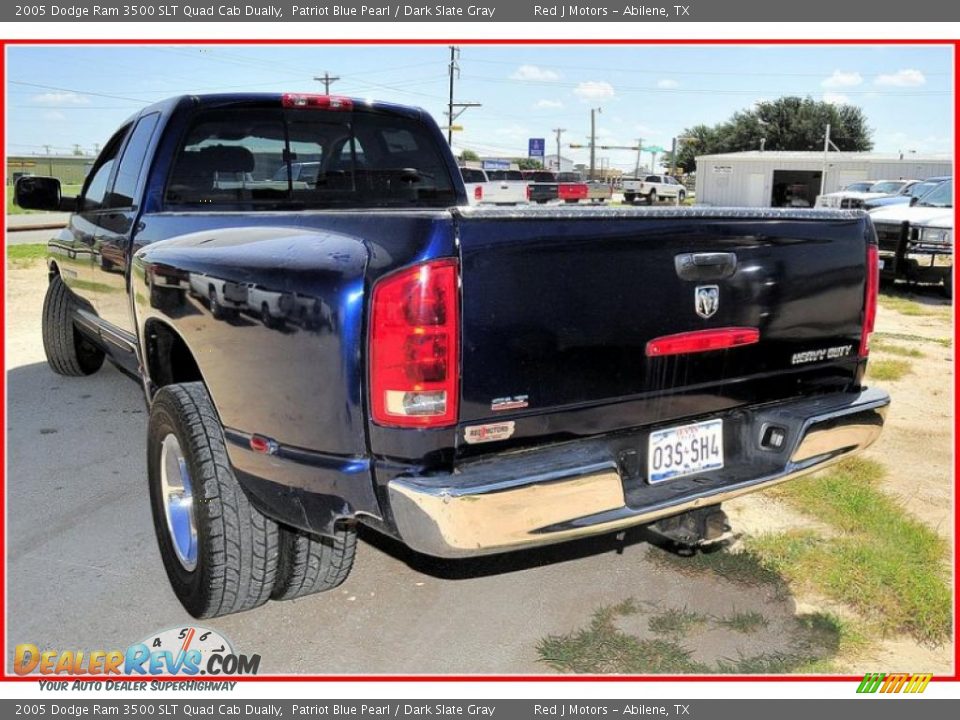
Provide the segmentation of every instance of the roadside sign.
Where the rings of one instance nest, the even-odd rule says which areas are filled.
[[[535,158],[543,158],[545,155],[545,138],[530,138],[528,141],[528,157]]]
[[[482,160],[482,169],[487,170],[510,170],[511,163],[509,160],[499,159]]]

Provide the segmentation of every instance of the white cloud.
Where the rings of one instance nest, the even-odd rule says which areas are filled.
[[[609,99],[615,96],[615,92],[613,86],[609,83],[605,81],[588,81],[579,83],[573,93],[583,101],[593,101]]]
[[[926,84],[926,79],[921,71],[913,69],[901,69],[895,73],[878,75],[875,79],[875,84],[883,86],[906,87],[914,87]]]
[[[835,70],[832,75],[822,81],[821,86],[825,88],[846,88],[860,86],[863,82],[863,76],[858,72],[846,72],[839,70]]]
[[[647,137],[660,134],[659,130],[643,124],[637,124],[633,126],[635,130],[640,133]]]
[[[558,109],[563,107],[563,103],[559,101],[550,100],[546,99],[542,99],[535,102],[535,107],[539,109]]]
[[[823,93],[823,100],[824,102],[836,105],[847,105],[852,104],[850,98],[842,93],[830,92]]]
[[[520,65],[516,71],[510,75],[510,79],[518,80],[537,81],[555,81],[560,79],[560,75],[554,71],[534,65]]]
[[[662,79],[657,81],[657,88],[668,89],[673,89],[679,87],[679,83],[672,79]]]
[[[66,116],[61,112],[56,110],[46,111],[41,115],[44,120],[57,122],[61,121],[66,120]]]
[[[61,92],[49,92],[33,96],[31,100],[39,104],[54,106],[69,106],[88,105],[91,101],[86,97],[76,93],[67,91]]]

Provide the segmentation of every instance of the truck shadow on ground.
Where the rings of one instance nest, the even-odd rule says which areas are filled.
[[[532,568],[562,563],[612,552],[621,553],[629,546],[653,542],[653,535],[642,528],[633,528],[621,534],[608,534],[536,548],[466,558],[448,559],[421,554],[393,539],[376,531],[360,525],[359,534],[361,540],[400,561],[419,573],[446,580],[460,580],[519,572]]]
[[[509,584],[509,574],[555,568],[569,578],[567,590],[558,597],[566,623],[549,622],[545,625],[562,631],[542,636],[535,645],[539,663],[561,673],[669,674],[779,674],[836,672],[833,659],[843,650],[848,629],[842,620],[829,613],[815,611],[801,612],[783,576],[765,567],[755,555],[721,546],[687,556],[645,528],[635,528],[619,535],[611,534],[539,548],[473,558],[450,560],[420,555],[392,539],[367,529],[360,530],[361,539],[421,574],[442,580],[471,585],[477,579],[499,577]],[[622,568],[603,557],[613,554],[625,555]],[[568,569],[560,567],[592,558],[597,560]]]

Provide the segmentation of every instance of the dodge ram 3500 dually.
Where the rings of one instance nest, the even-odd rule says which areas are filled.
[[[182,96],[147,107],[125,122],[100,153],[78,198],[64,198],[54,178],[22,177],[15,189],[23,208],[72,210],[70,224],[49,243],[49,284],[43,311],[43,344],[53,371],[78,377],[97,371],[106,358],[141,383],[150,408],[147,440],[148,486],[158,544],[172,588],[191,615],[206,618],[331,589],[345,580],[354,560],[358,523],[371,526],[420,552],[450,558],[514,550],[642,525],[684,544],[715,540],[727,529],[719,503],[828,466],[870,445],[881,431],[889,397],[863,385],[878,284],[876,240],[869,217],[858,211],[778,211],[707,208],[469,208],[458,166],[434,120],[418,109],[313,94]]]

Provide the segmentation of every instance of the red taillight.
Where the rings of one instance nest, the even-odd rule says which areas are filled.
[[[311,94],[285,93],[282,97],[282,105],[286,108],[302,108],[349,111],[353,109],[353,100],[349,98],[325,95]]]
[[[481,201],[483,197],[483,189],[481,185],[477,185],[474,190],[474,199],[477,201]]]
[[[681,333],[661,337],[650,340],[646,346],[646,356],[651,357],[657,357],[713,351],[759,343],[760,332],[757,328],[731,327]]]
[[[424,263],[399,271],[380,280],[373,289],[370,340],[370,376],[372,415],[375,422],[381,425],[403,427],[439,427],[455,423],[457,418],[459,325],[458,294],[458,265],[455,259],[443,259]]]
[[[859,353],[861,358],[869,356],[869,343],[870,335],[874,330],[876,320],[879,283],[879,264],[878,249],[876,245],[871,244],[867,246],[865,289],[863,323]]]
[[[526,199],[528,202],[531,198],[531,189],[530,185],[526,185],[525,188],[525,193]]]

